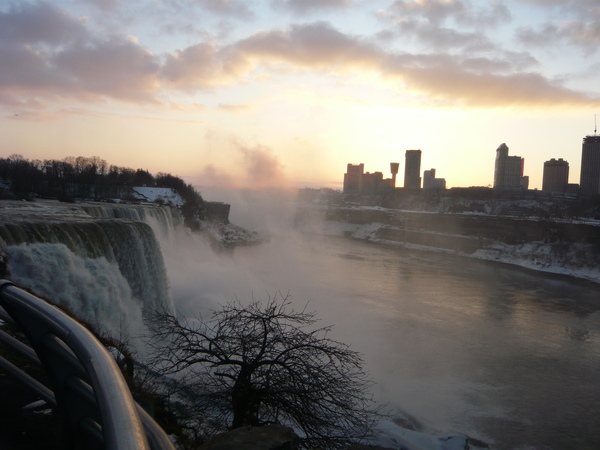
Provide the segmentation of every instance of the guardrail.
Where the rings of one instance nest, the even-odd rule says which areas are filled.
[[[64,421],[65,440],[69,447],[91,449],[100,448],[120,450],[174,450],[174,446],[161,428],[133,399],[130,391],[115,361],[106,349],[87,329],[55,307],[4,280],[0,280],[0,318],[17,325],[25,334],[33,349],[4,332],[0,332],[0,341],[30,360],[43,366],[52,384],[51,389],[33,378],[6,359],[0,357],[0,369],[26,385],[50,405],[62,413]]]

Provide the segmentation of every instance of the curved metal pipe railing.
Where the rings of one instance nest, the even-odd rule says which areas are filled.
[[[0,305],[6,313],[1,316],[14,322],[24,333],[35,351],[36,356],[21,342],[0,331],[0,341],[33,360],[38,358],[51,380],[52,391],[4,359],[0,357],[0,369],[13,376],[34,391],[51,406],[56,406],[64,418],[67,444],[73,448],[90,448],[156,450],[174,449],[173,445],[162,429],[154,421],[133,399],[130,391],[115,361],[106,349],[87,329],[55,307],[4,280],[0,280]]]

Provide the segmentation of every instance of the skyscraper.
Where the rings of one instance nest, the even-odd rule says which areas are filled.
[[[521,179],[523,175],[524,159],[518,156],[508,156],[509,147],[503,142],[496,150],[496,155],[494,177],[494,188],[505,189],[517,189],[521,188]]]
[[[345,194],[358,194],[362,192],[362,186],[364,170],[364,164],[362,163],[358,165],[347,164],[347,171],[344,175],[343,192]]]
[[[564,193],[567,191],[569,170],[569,163],[561,158],[557,160],[553,158],[552,159],[544,163],[542,190],[543,191],[558,193]]]
[[[444,190],[446,187],[446,180],[443,178],[436,178],[436,169],[432,167],[432,169],[424,171],[423,182],[423,189],[427,190],[431,189],[435,189]]]
[[[600,136],[593,135],[595,136],[586,136],[583,140],[579,195],[585,197],[594,196],[600,194]]]
[[[421,187],[420,167],[421,163],[421,150],[407,150],[405,154],[405,165],[404,188],[407,189],[420,189]]]

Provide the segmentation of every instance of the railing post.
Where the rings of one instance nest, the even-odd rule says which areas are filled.
[[[148,427],[146,416],[143,424],[134,401],[119,368],[110,354],[88,330],[54,306],[18,288],[6,280],[0,280],[0,304],[25,333],[52,381],[58,407],[65,416],[67,428],[66,439],[72,448],[140,449],[150,449],[143,426]],[[154,424],[163,435],[159,448],[174,448],[159,426]],[[98,432],[102,438],[98,443]]]

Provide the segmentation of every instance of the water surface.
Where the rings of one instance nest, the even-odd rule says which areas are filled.
[[[265,246],[237,249],[232,262],[247,269],[255,298],[278,290],[289,291],[295,305],[304,305],[308,300],[310,308],[316,310],[323,324],[335,324],[333,335],[363,353],[368,368],[377,383],[376,394],[392,408],[412,414],[430,432],[461,432],[483,440],[500,449],[527,448],[600,448],[600,287],[568,278],[523,271],[513,267],[430,254],[408,252],[345,239],[278,237]]]

